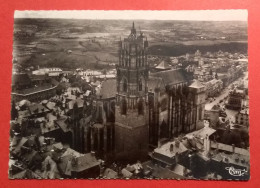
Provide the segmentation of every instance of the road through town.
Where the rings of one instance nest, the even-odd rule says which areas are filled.
[[[205,110],[211,110],[213,106],[218,104],[223,105],[225,102],[224,98],[225,99],[229,94],[231,85],[234,84],[234,85],[239,83],[240,81],[245,80],[248,78],[248,72],[246,72],[243,77],[244,78],[240,78],[229,85],[228,87],[224,88],[219,96],[215,97],[215,100],[211,102],[208,100],[205,105]],[[235,115],[237,112],[238,111],[227,109],[226,110],[227,116],[230,120],[234,122],[235,120]],[[220,104],[221,99],[222,101]]]

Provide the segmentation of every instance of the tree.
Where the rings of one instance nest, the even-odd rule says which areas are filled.
[[[218,78],[218,74],[216,72],[215,77],[217,80]]]

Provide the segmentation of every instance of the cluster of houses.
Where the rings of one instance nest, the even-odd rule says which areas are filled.
[[[90,146],[83,142],[82,134],[93,136],[95,129],[91,125],[93,110],[93,101],[96,92],[99,93],[104,79],[101,72],[97,71],[88,71],[78,70],[71,72],[62,70],[58,68],[51,68],[47,69],[40,69],[29,74],[22,73],[13,75],[11,131],[11,135],[9,173],[10,178],[18,179],[27,178],[92,178],[100,177],[101,160],[98,160],[93,150],[95,143]],[[87,87],[83,88],[74,86],[72,82],[76,82],[83,81]],[[114,71],[108,71],[108,75],[112,74]],[[90,135],[85,132],[92,132]]]
[[[203,54],[198,50],[193,54],[187,54],[183,56],[175,57],[171,57],[167,58],[158,56],[150,56],[149,59],[154,66],[158,69],[173,69],[184,68],[189,71],[193,72],[193,78],[199,80],[206,88],[207,93],[207,97],[214,97],[218,95],[222,90],[222,89],[226,87],[234,81],[238,79],[243,73],[243,72],[247,70],[247,65],[248,61],[246,56],[242,54],[237,53],[231,54],[233,53],[224,52],[220,51],[215,53],[208,52]]]
[[[138,161],[133,164],[125,164],[111,163],[107,161],[108,156],[103,153],[113,154],[114,141],[113,126],[109,124],[114,121],[116,115],[112,113],[115,105],[114,98],[116,94],[116,69],[99,71],[78,69],[74,71],[64,71],[58,68],[46,68],[34,71],[30,74],[20,73],[14,74],[12,88],[12,113],[10,147],[9,176],[14,179],[33,178],[45,179],[66,178],[126,178],[191,179],[195,178],[212,179],[235,179],[229,173],[228,168],[242,169],[245,174],[242,178],[249,178],[249,154],[247,149],[242,149],[241,145],[226,144],[219,140],[221,129],[211,128],[218,125],[221,119],[221,110],[213,110],[208,119],[211,127],[205,124],[204,128],[187,134],[166,142],[161,140],[158,147],[151,152],[145,161]],[[240,71],[244,70],[245,62],[234,62],[229,65],[230,61],[220,65],[213,62],[204,64],[199,51],[194,54],[194,58],[198,64],[186,64],[186,71],[205,86],[207,97],[213,97],[223,90],[225,80],[222,75],[229,75],[228,80],[230,82],[240,76]],[[163,60],[151,72],[157,72],[183,67],[184,62],[178,62],[179,58],[173,58],[174,66]],[[235,120],[241,124],[248,125],[248,109],[242,107]],[[222,66],[227,66],[228,74],[219,72]],[[223,119],[223,126],[227,125]]]
[[[237,179],[239,178],[230,174],[229,169],[239,169],[243,173],[243,177],[238,179],[247,179],[249,176],[249,154],[248,150],[239,148],[234,146],[226,145],[215,141],[216,134],[216,130],[206,126],[204,128],[197,131],[192,132],[170,141],[160,143],[159,147],[154,149],[153,151],[149,153],[149,159],[143,162],[138,161],[133,164],[129,164],[125,165],[113,163],[109,168],[102,167],[101,170],[102,178],[115,179],[119,178],[134,179],[146,178],[151,179]]]

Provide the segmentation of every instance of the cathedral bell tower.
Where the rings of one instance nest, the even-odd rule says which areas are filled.
[[[135,28],[134,23],[133,24],[130,35],[119,42],[119,64],[117,67],[117,88],[115,116],[115,153],[130,157],[142,152],[146,152],[148,147],[148,126],[147,94],[148,94],[147,90],[148,70],[147,53],[148,43],[142,32],[138,35]]]

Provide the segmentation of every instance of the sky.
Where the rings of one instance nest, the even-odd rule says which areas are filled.
[[[133,11],[129,10],[121,11],[110,11],[94,10],[90,10],[56,11],[31,11],[15,11],[14,16],[16,18],[54,18],[77,19],[107,19],[111,20],[115,19],[130,20],[183,20],[206,21],[247,21],[248,14],[247,10],[185,10],[187,11],[182,10],[174,11]]]

